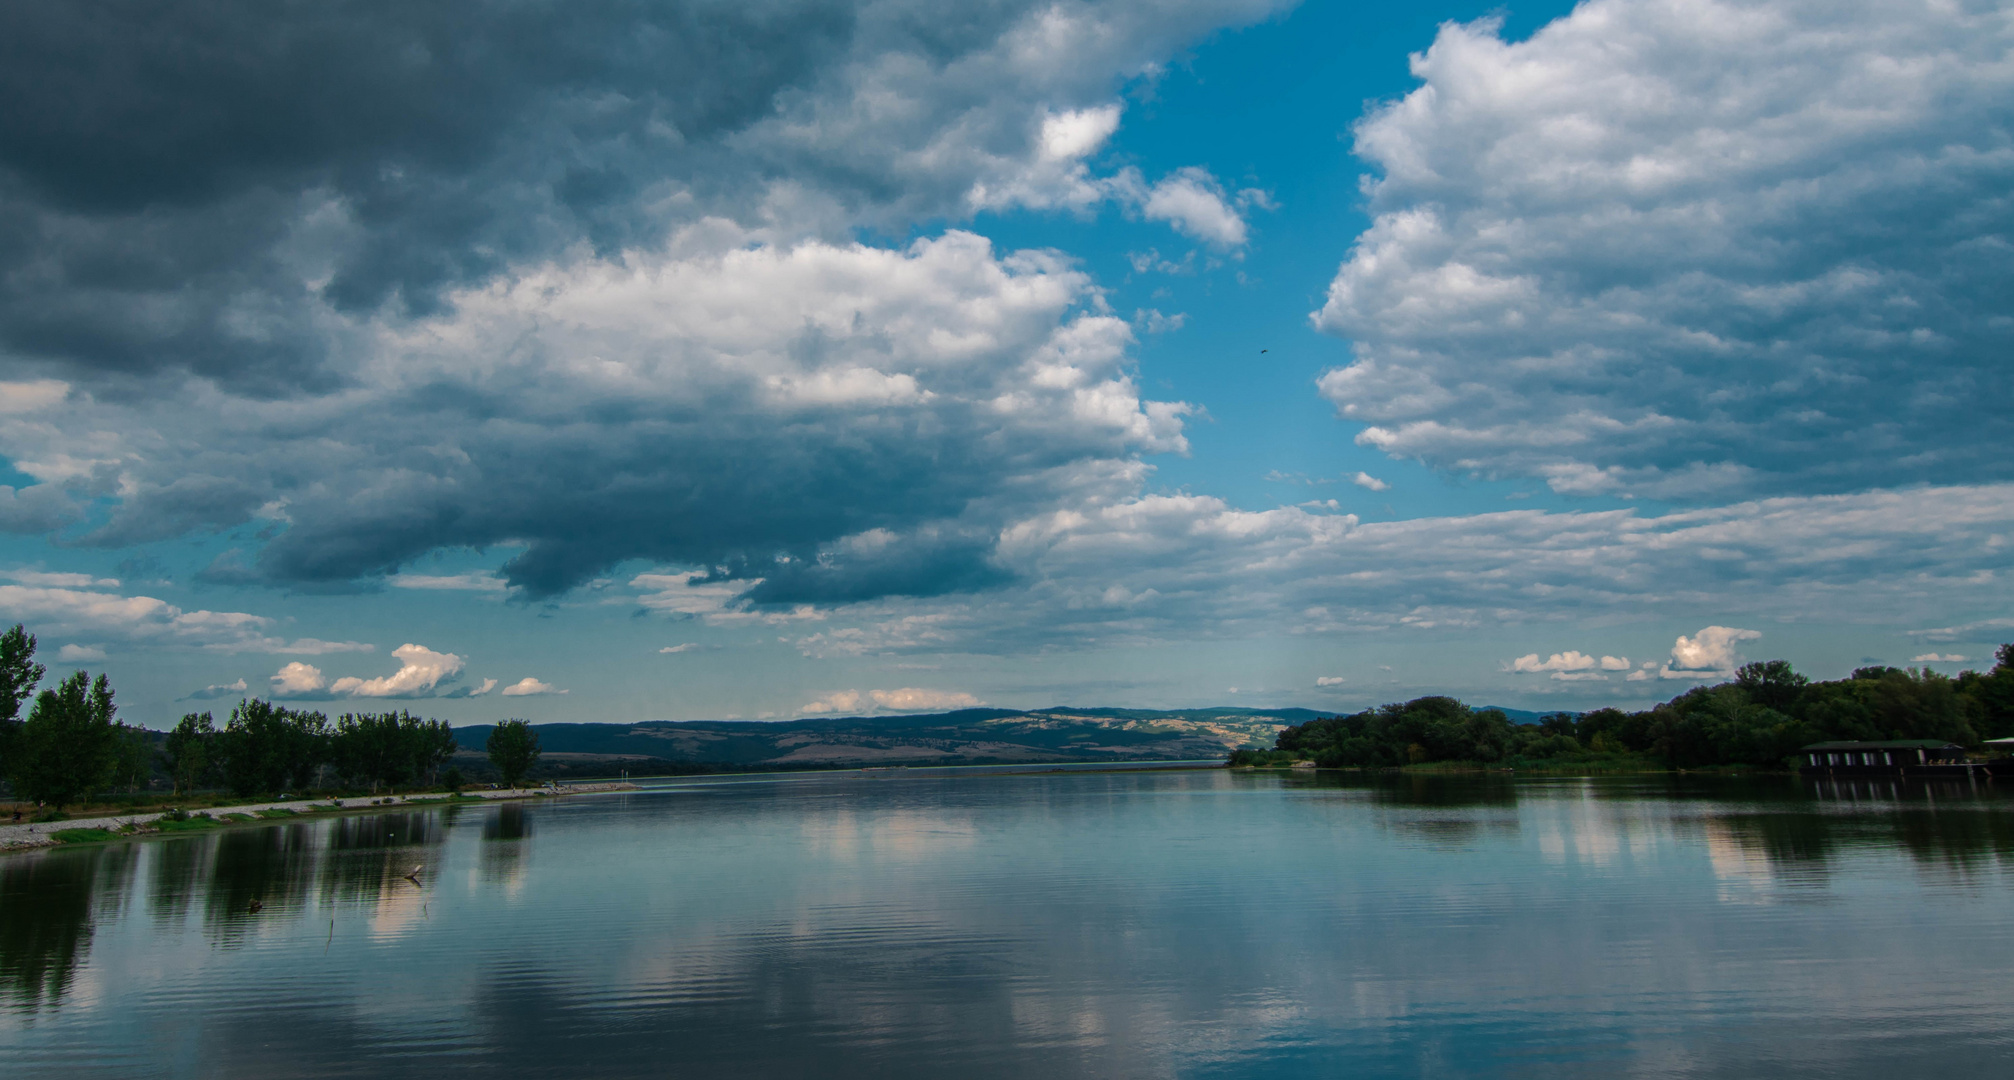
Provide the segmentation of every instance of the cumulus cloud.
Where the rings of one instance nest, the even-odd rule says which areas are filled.
[[[1375,492],[1381,492],[1389,490],[1391,484],[1360,470],[1351,477],[1351,482],[1359,486]]]
[[[692,642],[687,642],[676,645],[663,647],[656,651],[660,654],[677,654],[692,651],[698,648],[698,643]]]
[[[666,233],[711,215],[796,238],[962,217],[986,205],[975,190],[1022,190],[1072,208],[1068,166],[1097,151],[1119,121],[1114,85],[1153,73],[1188,45],[1225,26],[1256,22],[1284,5],[1277,0],[1183,0],[1175,3],[1015,0],[978,9],[922,8],[897,0],[738,6],[590,2],[558,7],[408,3],[393,11],[300,10],[237,0],[88,14],[62,5],[9,6],[0,17],[0,39],[10,43],[0,96],[16,105],[0,123],[0,169],[12,177],[0,199],[0,261],[13,270],[0,286],[0,348],[73,373],[187,370],[273,392],[345,382],[340,347],[321,323],[329,309],[430,311],[444,293],[580,244],[604,252],[656,245]],[[1191,230],[1225,229],[1193,212],[1162,215]]]
[[[746,246],[746,233],[724,226],[687,235],[677,250],[549,266],[454,297],[438,317],[409,325],[360,319],[357,380],[340,393],[279,401],[237,397],[205,381],[156,397],[110,402],[75,393],[56,406],[57,422],[0,430],[0,451],[17,461],[56,463],[108,457],[126,495],[88,542],[114,545],[239,524],[255,513],[284,516],[284,527],[229,575],[293,582],[342,582],[384,573],[437,548],[525,544],[502,576],[534,597],[563,591],[628,558],[711,568],[660,601],[721,619],[735,589],[766,605],[937,593],[999,582],[985,552],[1004,522],[1037,506],[1136,486],[1142,453],[1186,451],[1182,404],[1142,400],[1129,369],[1127,322],[1080,306],[1095,297],[1087,277],[1052,254],[997,255],[984,238],[957,232],[892,251],[857,245]],[[393,577],[407,587],[493,588],[480,574]],[[273,442],[275,427],[319,435]],[[103,472],[96,464],[69,475],[79,484]]]
[[[1677,638],[1667,661],[1660,666],[1654,662],[1647,663],[1629,675],[1627,681],[1645,681],[1654,678],[1704,681],[1730,678],[1745,660],[1737,648],[1739,642],[1761,638],[1761,632],[1715,625],[1704,627],[1691,637],[1682,635]]]
[[[537,696],[567,694],[567,690],[559,689],[551,684],[543,682],[533,677],[527,676],[517,682],[503,688],[501,694],[507,697]]]
[[[1910,663],[1952,663],[1965,662],[1971,658],[1964,655],[1954,653],[1944,654],[1929,652],[1912,657]]]
[[[1358,124],[1355,149],[1378,170],[1368,187],[1375,221],[1350,250],[1315,324],[1353,342],[1354,361],[1321,376],[1320,391],[1362,429],[1358,442],[1459,472],[1540,476],[1560,493],[1649,495],[1678,500],[2007,478],[2014,412],[2006,407],[2004,360],[2014,336],[2001,299],[2014,290],[2004,239],[2014,227],[2013,174],[2014,24],[1992,6],[1789,0],[1591,0],[1519,44],[1500,39],[1496,20],[1447,27],[1412,63],[1422,87]]]
[[[102,646],[71,643],[62,646],[57,653],[58,662],[77,663],[89,661],[103,661],[107,654]]]
[[[416,644],[407,643],[392,651],[392,656],[400,661],[400,669],[388,676],[366,679],[350,676],[340,678],[328,685],[328,692],[335,697],[400,698],[432,697],[439,685],[456,681],[462,672],[463,658],[455,654],[438,652]]]
[[[211,700],[243,696],[250,690],[245,679],[241,678],[229,684],[212,684],[200,690],[194,691],[185,696],[182,700]]]
[[[1347,681],[1346,678],[1338,676],[1321,676],[1316,679],[1316,687],[1329,687],[1342,685]]]
[[[1550,678],[1561,681],[1605,681],[1607,677],[1601,672],[1626,671],[1630,665],[1626,657],[1604,655],[1599,658],[1572,650],[1562,653],[1554,653],[1541,662],[1536,652],[1517,658],[1509,666],[1509,670],[1518,673],[1550,673]]]
[[[838,691],[808,703],[799,710],[804,715],[817,715],[867,711],[908,712],[947,711],[982,706],[983,702],[969,693],[943,691],[920,688],[902,688],[890,690],[873,690],[863,694],[858,691]]]
[[[328,690],[328,682],[321,670],[313,665],[296,661],[285,665],[269,678],[271,696],[278,698],[289,698],[317,696]],[[241,690],[244,683],[240,680]]]

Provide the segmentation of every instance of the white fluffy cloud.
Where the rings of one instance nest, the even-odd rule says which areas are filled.
[[[1448,26],[1412,66],[1423,86],[1358,125],[1356,148],[1380,173],[1369,187],[1375,218],[1337,274],[1315,323],[1354,342],[1355,362],[1322,375],[1320,391],[1363,429],[1358,442],[1460,472],[1541,476],[1557,491],[1703,499],[1763,491],[1849,490],[1897,482],[2005,479],[2014,465],[1999,451],[2014,435],[2003,370],[2014,335],[2002,302],[2014,289],[2006,238],[2013,230],[2014,22],[1995,6],[1886,0],[1590,0],[1520,44],[1499,39],[1494,21]]]
[[[1508,670],[1517,673],[1550,673],[1550,678],[1561,681],[1605,681],[1607,677],[1602,672],[1628,671],[1631,664],[1626,657],[1607,655],[1596,657],[1573,650],[1562,653],[1554,653],[1542,661],[1536,653],[1528,654],[1512,661]]]
[[[840,691],[832,693],[804,705],[798,712],[807,715],[819,715],[866,711],[907,712],[936,712],[978,707],[985,703],[968,693],[944,691],[920,688],[902,688],[889,690],[873,690],[864,694],[858,691]]]
[[[391,655],[400,661],[400,669],[389,676],[367,679],[347,675],[328,685],[328,693],[338,697],[403,698],[431,697],[442,683],[451,683],[460,677],[463,667],[463,658],[455,654],[438,652],[416,644],[407,643],[394,650]]]
[[[1971,658],[1964,655],[1955,653],[1942,654],[1933,652],[1918,655],[1911,658],[1911,663],[1956,663],[1965,662]]]
[[[1665,663],[1647,662],[1628,676],[1628,681],[1644,681],[1654,678],[1704,681],[1729,678],[1746,659],[1737,648],[1740,642],[1758,639],[1762,636],[1758,631],[1714,625],[1709,625],[1690,637],[1679,635]]]
[[[271,696],[278,698],[292,698],[319,695],[328,690],[328,682],[321,670],[313,665],[296,661],[285,665],[269,678]]]
[[[501,689],[501,695],[508,697],[540,696],[565,694],[569,692],[529,676]]]
[[[107,655],[102,646],[71,643],[63,645],[58,651],[56,657],[59,662],[74,663],[105,660]]]
[[[1343,685],[1347,681],[1345,677],[1335,676],[1321,676],[1316,679],[1316,686],[1319,688],[1331,687]]]

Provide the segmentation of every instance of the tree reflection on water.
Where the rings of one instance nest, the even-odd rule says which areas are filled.
[[[0,857],[0,991],[12,1005],[31,1009],[59,1004],[88,953],[96,916],[115,917],[129,886],[136,855],[131,845],[29,853]]]

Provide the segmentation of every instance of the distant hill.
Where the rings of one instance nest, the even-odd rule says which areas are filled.
[[[780,722],[732,722],[560,723],[536,725],[542,748],[552,765],[618,765],[622,762],[720,768],[807,768],[873,765],[938,765],[1220,758],[1238,746],[1270,747],[1279,728],[1326,715],[1305,709],[1213,708],[1169,711],[1060,707],[1036,710],[971,709],[937,714],[809,719]],[[481,753],[493,725],[474,725],[454,730],[464,750]]]

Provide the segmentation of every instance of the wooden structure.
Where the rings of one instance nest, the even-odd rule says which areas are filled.
[[[1834,741],[1810,744],[1801,749],[1800,774],[1819,776],[1968,776],[1975,767],[1967,762],[1964,748],[1947,740]]]

